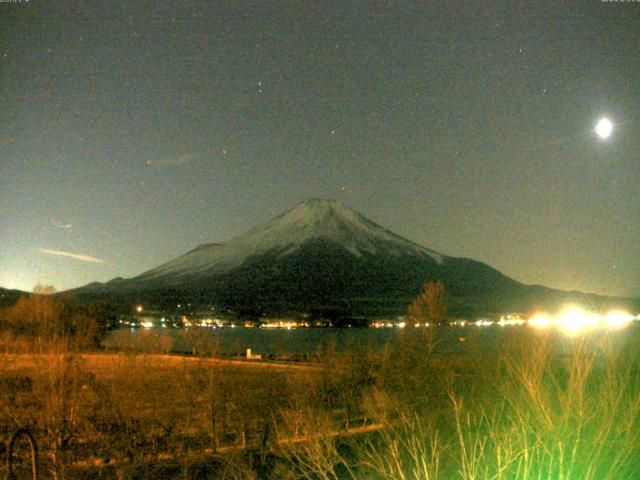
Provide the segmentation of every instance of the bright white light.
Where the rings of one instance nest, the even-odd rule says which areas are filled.
[[[622,311],[611,311],[606,314],[604,319],[608,327],[613,328],[618,328],[623,327],[632,322],[634,317],[630,314],[626,312]]]
[[[505,316],[501,316],[500,320],[496,323],[501,327],[508,326],[519,326],[524,324],[526,320],[524,320],[517,315],[511,316],[513,315],[509,315]]]
[[[596,134],[602,139],[607,139],[611,135],[613,128],[613,124],[610,120],[606,118],[601,118],[598,122],[595,129]]]
[[[539,329],[545,329],[549,327],[552,323],[551,317],[544,313],[540,313],[535,315],[528,320],[528,325],[534,328]]]
[[[147,321],[146,322],[142,322],[141,325],[145,328],[150,328],[154,326],[153,322]]]
[[[494,325],[493,324],[493,322],[489,320],[485,319],[480,319],[475,322],[476,327],[477,326],[481,326],[479,327],[488,326]]]
[[[568,306],[560,314],[558,320],[561,327],[565,332],[570,335],[577,334],[583,331],[596,327],[599,322],[600,318],[597,314],[583,310],[579,307],[573,306]]]
[[[545,313],[538,313],[528,319],[527,323],[531,328],[543,329],[551,327],[559,327],[564,333],[572,336],[591,331],[595,329],[608,330],[612,330],[624,328],[634,321],[634,316],[625,311],[619,310],[612,310],[603,315],[595,312],[585,310],[578,306],[570,305],[563,308],[560,312],[553,316],[550,316]]]

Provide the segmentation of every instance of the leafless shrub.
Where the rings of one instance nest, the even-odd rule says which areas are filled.
[[[313,478],[325,480],[335,480],[345,478],[357,478],[350,463],[341,450],[339,443],[339,437],[335,434],[336,428],[335,421],[326,410],[314,408],[309,405],[303,408],[297,408],[282,412],[282,416],[278,425],[278,437],[281,450],[290,461],[290,468],[300,478]]]
[[[188,347],[193,355],[206,356],[216,356],[219,350],[218,339],[217,337],[212,336],[210,329],[202,327],[189,327],[180,330],[179,336],[187,347]]]

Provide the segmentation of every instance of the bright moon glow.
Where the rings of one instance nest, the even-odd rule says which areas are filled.
[[[611,135],[613,128],[613,124],[610,120],[606,118],[601,118],[597,124],[595,130],[596,134],[602,139],[607,139]]]

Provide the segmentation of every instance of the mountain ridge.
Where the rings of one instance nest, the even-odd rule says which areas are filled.
[[[223,243],[203,244],[183,255],[134,277],[132,281],[142,283],[152,279],[161,280],[166,284],[174,284],[183,280],[186,276],[205,273],[210,274],[225,273],[239,266],[251,256],[281,249],[280,255],[285,255],[312,238],[327,238],[343,246],[357,257],[366,252],[371,253],[382,246],[391,247],[391,254],[401,254],[403,249],[416,253],[430,255],[436,262],[441,262],[444,256],[407,239],[403,238],[371,221],[354,210],[345,207],[334,200],[313,199],[298,204],[291,209],[265,223],[253,227],[249,231]],[[172,274],[183,278],[168,279]]]
[[[168,308],[187,302],[209,308],[214,307],[249,315],[315,313],[322,315],[400,315],[427,281],[441,281],[447,289],[450,310],[455,316],[504,311],[525,311],[559,305],[567,301],[580,301],[585,295],[522,284],[483,262],[444,255],[398,235],[334,200],[310,199],[226,242],[202,244],[182,255],[129,279],[116,279],[101,285],[94,284],[75,290],[81,294],[112,295],[129,302],[134,297]],[[604,301],[604,297],[590,296],[588,302]]]

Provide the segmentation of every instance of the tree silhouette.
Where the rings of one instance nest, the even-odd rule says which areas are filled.
[[[44,342],[72,342],[76,345],[84,348],[99,346],[101,338],[107,330],[115,324],[115,318],[113,312],[105,305],[93,303],[78,303],[72,296],[61,294],[55,294],[55,287],[37,284],[32,294],[22,296],[11,306],[0,311],[0,331],[7,331],[18,337],[28,338]]]
[[[446,290],[444,286],[441,282],[427,282],[424,286],[423,290],[419,295],[408,307],[406,316],[409,323],[428,323],[432,325],[444,324],[448,318],[448,312],[446,294]]]

